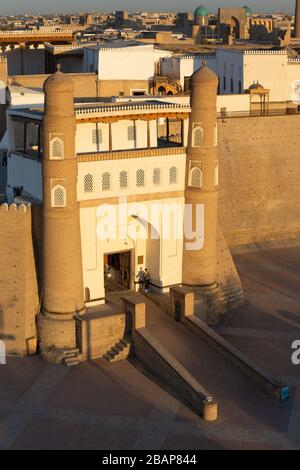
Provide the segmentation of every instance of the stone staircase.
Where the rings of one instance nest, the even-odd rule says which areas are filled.
[[[67,349],[69,350],[64,350],[63,355],[63,364],[68,367],[70,367],[78,365],[82,360],[82,356],[80,353],[79,349]]]
[[[124,360],[128,358],[130,351],[131,342],[124,338],[122,338],[117,342],[115,346],[114,346],[104,355],[103,356],[104,359],[110,363]]]

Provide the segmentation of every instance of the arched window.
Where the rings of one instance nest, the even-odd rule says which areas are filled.
[[[169,170],[169,183],[172,184],[177,184],[178,182],[178,171],[177,167],[171,167]]]
[[[153,173],[153,184],[156,185],[160,185],[161,183],[161,169],[159,168],[154,168]]]
[[[92,174],[88,174],[84,176],[84,192],[93,192],[94,190],[94,179]]]
[[[66,190],[63,186],[59,185],[57,185],[53,187],[51,191],[51,206],[54,207],[66,207]]]
[[[189,179],[189,186],[199,188],[201,188],[203,183],[203,174],[201,169],[197,167],[195,167],[190,170]]]
[[[62,138],[56,136],[50,140],[50,159],[57,160],[62,160],[64,157],[64,143]]]
[[[192,140],[192,146],[195,147],[199,147],[199,148],[203,146],[204,132],[202,127],[198,126],[193,129]]]
[[[157,91],[158,91],[158,95],[166,95],[166,91],[165,87],[161,86],[160,86]]]
[[[124,170],[120,172],[119,177],[119,183],[120,189],[124,189],[128,188],[128,172]]]
[[[137,187],[141,187],[145,186],[145,171],[142,169],[138,169],[136,173],[136,185]]]
[[[108,172],[104,172],[102,176],[102,189],[103,191],[107,191],[111,189],[111,176]]]

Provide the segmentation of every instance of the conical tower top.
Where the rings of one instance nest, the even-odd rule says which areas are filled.
[[[44,91],[45,93],[52,92],[67,92],[74,91],[74,86],[73,82],[67,75],[62,72],[61,71],[61,67],[59,63],[57,66],[57,71],[48,78],[47,79],[44,84]]]
[[[197,86],[199,85],[208,87],[217,88],[218,86],[218,77],[211,69],[207,67],[207,64],[205,60],[202,62],[202,66],[198,70],[194,72],[191,78],[191,82],[192,86]]]

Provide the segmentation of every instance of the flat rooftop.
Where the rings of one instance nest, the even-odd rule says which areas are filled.
[[[135,40],[123,41],[125,40],[117,40],[119,41],[104,42],[96,45],[88,46],[87,47],[88,49],[99,50],[103,50],[116,49],[132,47],[145,47],[149,48],[154,46],[154,44],[143,43]]]

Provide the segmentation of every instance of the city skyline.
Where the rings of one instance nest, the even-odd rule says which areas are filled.
[[[12,0],[9,5],[3,0],[0,0],[1,11],[3,15],[32,14],[41,14],[64,13],[78,11],[107,11],[120,10],[137,11],[141,10],[150,11],[192,11],[200,4],[206,6],[212,13],[217,11],[218,7],[234,7],[243,6],[244,3],[239,0],[229,0],[193,1],[187,1],[182,7],[182,2],[178,0],[166,0],[162,3],[158,0],[153,0],[150,2],[143,0],[114,0],[108,7],[106,1],[102,0],[89,0],[85,2],[81,0],[53,0],[50,7],[47,5],[42,5],[36,0],[24,0],[21,2]],[[291,15],[294,11],[295,1],[290,1],[285,3],[281,0],[267,0],[263,1],[257,0],[253,0],[244,2],[255,11],[260,12],[267,12],[282,11]]]

